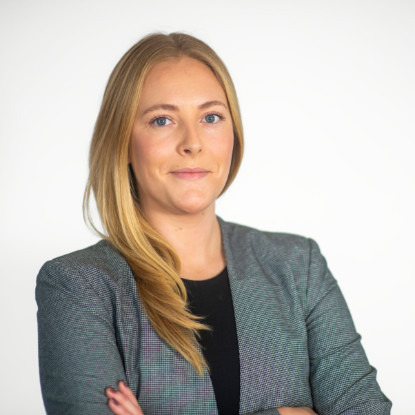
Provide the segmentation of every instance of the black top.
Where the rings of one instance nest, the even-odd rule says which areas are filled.
[[[204,317],[203,322],[210,327],[211,331],[204,330],[200,332],[201,336],[199,342],[202,347],[203,354],[210,369],[210,375],[216,399],[219,415],[233,415],[239,413],[240,388],[240,377],[239,354],[235,320],[231,292],[226,268],[217,276],[207,280],[196,281],[183,279],[188,295],[188,301],[191,312],[195,315]]]

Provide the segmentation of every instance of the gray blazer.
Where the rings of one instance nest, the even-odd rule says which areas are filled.
[[[344,299],[315,242],[299,236],[264,232],[219,220],[221,228],[235,313],[240,357],[240,414],[278,414],[277,406],[310,406],[320,415],[390,414],[391,403],[382,393],[376,381],[376,370],[369,365]],[[217,414],[216,402],[209,375],[199,376],[182,356],[161,340],[151,326],[138,297],[134,277],[125,259],[106,241],[48,262],[41,269],[37,279],[36,298],[38,305],[39,354],[41,385],[47,414],[82,414],[95,415],[112,414],[107,407],[104,388],[124,378],[132,389],[146,415],[189,414]]]

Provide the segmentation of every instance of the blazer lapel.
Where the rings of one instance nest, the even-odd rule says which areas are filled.
[[[309,369],[306,326],[302,323],[303,311],[298,298],[292,270],[286,262],[283,248],[278,243],[272,242],[266,234],[255,230],[225,222],[219,219],[221,228],[235,315],[240,361],[240,413],[248,413],[282,406],[287,401],[312,402],[308,384]]]

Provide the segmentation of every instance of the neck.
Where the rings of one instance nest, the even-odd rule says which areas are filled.
[[[181,264],[181,277],[195,280],[212,278],[222,271],[226,264],[222,246],[222,241],[220,227],[214,211],[214,205],[212,208],[201,213],[181,215],[165,215],[154,213],[150,215],[147,219],[150,223],[169,243],[174,249],[180,258]]]

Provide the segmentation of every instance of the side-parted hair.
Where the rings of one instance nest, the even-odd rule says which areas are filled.
[[[123,56],[114,69],[109,79],[95,126],[90,148],[89,163],[89,175],[84,196],[84,217],[98,233],[107,240],[121,253],[128,263],[134,275],[137,285],[138,293],[151,323],[159,336],[191,363],[196,371],[201,375],[207,365],[198,347],[199,330],[208,329],[197,318],[190,313],[186,305],[187,300],[185,287],[180,277],[180,261],[175,251],[159,233],[148,223],[142,210],[133,172],[129,164],[130,140],[135,116],[146,75],[157,63],[170,59],[188,57],[195,59],[207,65],[219,81],[225,93],[233,122],[234,140],[232,159],[228,179],[221,194],[226,190],[236,176],[241,162],[243,150],[243,133],[238,101],[232,80],[224,64],[214,51],[206,44],[190,35],[179,33],[172,33],[168,35],[154,34],[148,35],[137,43]],[[94,225],[91,217],[89,203],[93,191],[105,233],[100,232]]]

